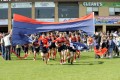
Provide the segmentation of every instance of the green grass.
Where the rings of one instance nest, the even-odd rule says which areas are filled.
[[[48,62],[48,65],[47,65],[41,60],[40,55],[38,56],[37,54],[37,59],[39,60],[33,61],[32,58],[33,60],[33,56],[32,54],[25,60],[21,60],[17,59],[13,54],[12,56],[12,60],[10,61],[6,61],[1,58],[3,57],[0,57],[0,80],[120,80],[120,60],[119,58],[107,59],[94,59],[94,53],[92,52],[83,52],[81,56],[81,60],[79,61],[78,61],[72,65],[67,64],[65,65],[60,65],[59,62],[59,58],[55,61],[52,60]]]

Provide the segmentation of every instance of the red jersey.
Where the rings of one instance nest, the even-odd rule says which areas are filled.
[[[50,36],[50,40],[53,42],[55,42],[55,36],[51,35],[53,36]]]
[[[80,42],[80,36],[77,36],[77,42]]]
[[[40,38],[37,40],[41,41],[43,46],[47,48],[49,47],[49,45],[48,38],[43,38],[41,35]]]
[[[69,40],[66,40],[66,45],[69,46],[70,46],[70,44]]]
[[[63,45],[63,43],[67,40],[63,37],[59,37],[54,41],[57,42],[59,47]]]
[[[90,36],[88,39],[88,43],[91,44],[93,43],[93,40]]]
[[[39,45],[38,41],[37,41],[33,43],[33,46],[38,47],[39,47]]]
[[[39,42],[42,38],[42,37],[41,35],[38,39]]]
[[[75,37],[71,37],[71,42],[76,42],[77,40],[78,39],[74,36]]]

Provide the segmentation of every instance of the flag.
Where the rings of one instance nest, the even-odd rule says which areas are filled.
[[[14,45],[21,44],[19,45],[29,43],[29,41],[28,37],[25,36],[27,35],[37,33],[52,31],[64,31],[77,30],[81,30],[87,33],[88,34],[93,35],[95,31],[94,15],[94,13],[92,13],[90,14],[77,19],[66,21],[68,22],[45,22],[39,21],[23,16],[18,14],[14,14],[13,21],[12,37],[12,44]]]
[[[99,56],[103,55],[107,52],[107,48],[100,49],[96,49],[96,47],[94,47],[94,50],[95,54],[99,55]]]
[[[85,43],[75,42],[71,42],[70,44],[71,48],[72,46],[76,49],[74,50],[80,50],[81,51],[85,50],[89,50],[89,48]]]

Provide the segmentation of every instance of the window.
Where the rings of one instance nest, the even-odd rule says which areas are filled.
[[[90,12],[94,12],[94,13],[97,17],[99,14],[99,12],[98,7],[87,7],[87,14],[92,13]]]
[[[4,25],[8,25],[8,3],[0,3],[0,27],[4,27],[3,26]],[[4,26],[5,27],[7,26]],[[2,25],[2,26],[1,26],[1,25]]]
[[[0,19],[8,19],[8,3],[0,3]]]
[[[120,16],[120,8],[118,8],[110,7],[109,10],[109,15],[112,16],[117,15],[115,16]]]
[[[58,4],[58,17],[61,18],[78,18],[79,16],[79,7],[77,2],[73,3],[74,2],[70,3],[64,3],[62,2]]]
[[[54,18],[54,12],[55,6],[54,2],[36,2],[35,5],[35,18],[39,19],[42,18],[42,19],[45,18]]]
[[[31,8],[12,8],[12,15],[15,14],[15,13],[18,14],[28,17],[32,18],[31,17]],[[12,17],[13,17],[14,16],[12,16]]]
[[[0,19],[8,19],[8,9],[0,9]]]
[[[109,14],[111,15],[115,15],[114,8],[109,8]]]
[[[32,5],[30,2],[26,3],[28,2],[24,3],[14,3],[10,4],[13,6],[11,6],[12,10],[12,17],[13,19],[13,14],[16,14],[14,13],[18,14],[28,17],[32,18],[31,17],[31,11],[32,7],[31,9]]]
[[[35,17],[38,18],[54,18],[54,7],[39,7],[35,8]]]

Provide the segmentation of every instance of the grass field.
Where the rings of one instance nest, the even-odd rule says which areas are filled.
[[[25,60],[20,60],[13,55],[12,56],[12,60],[10,61],[6,61],[1,58],[3,57],[0,57],[0,80],[120,80],[120,58],[106,59],[94,59],[94,53],[92,52],[83,52],[81,56],[81,60],[80,61],[76,60],[78,61],[72,65],[68,64],[62,65],[59,64],[59,58],[56,58],[58,59],[54,61],[52,60],[48,62],[48,65],[47,65],[41,60],[40,55],[38,56],[37,57],[38,60],[34,61],[31,59],[33,59],[33,55],[32,54]]]

